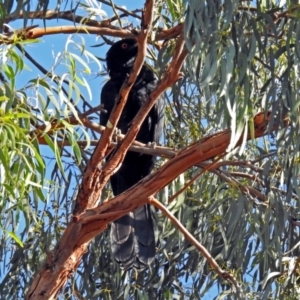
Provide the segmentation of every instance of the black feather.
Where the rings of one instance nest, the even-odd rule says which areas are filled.
[[[152,217],[149,204],[138,208],[129,214],[113,222],[111,228],[111,242],[112,252],[117,262],[123,267],[127,269],[131,267],[141,269],[152,262],[155,256],[155,251],[157,230]],[[106,126],[108,119],[118,95],[120,89],[123,83],[133,66],[138,50],[136,40],[132,39],[124,39],[113,44],[107,53],[106,59],[110,80],[104,85],[101,95],[101,101],[107,113],[101,113],[101,125]],[[121,167],[111,178],[111,183],[114,195],[117,195],[125,191],[150,173],[153,167],[155,158],[153,156],[132,152],[128,152],[125,157]],[[157,86],[157,80],[153,72],[144,64],[139,75],[130,92],[125,106],[119,121],[116,127],[125,135],[131,126],[131,122],[141,107],[146,101],[151,93]],[[153,142],[158,143],[163,129],[164,105],[163,99],[159,99],[155,105],[151,110],[143,123],[137,136],[137,140],[144,143]]]

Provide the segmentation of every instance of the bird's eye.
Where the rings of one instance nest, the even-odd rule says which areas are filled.
[[[122,49],[126,49],[128,46],[128,44],[127,43],[123,43],[121,46]]]

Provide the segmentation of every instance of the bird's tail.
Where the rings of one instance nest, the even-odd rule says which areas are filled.
[[[149,205],[144,205],[136,209],[128,214],[113,222],[111,226],[111,246],[114,257],[121,267],[127,269],[131,267],[134,267],[138,269],[143,269],[153,261],[156,252],[155,249],[157,237],[157,232],[155,224],[153,221]]]

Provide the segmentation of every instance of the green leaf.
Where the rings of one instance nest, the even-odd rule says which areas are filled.
[[[6,230],[5,231],[18,245],[23,248],[24,246],[22,242],[18,236],[14,233],[10,231]]]

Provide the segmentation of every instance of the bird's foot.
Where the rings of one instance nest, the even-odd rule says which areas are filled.
[[[119,141],[119,137],[122,133],[120,129],[116,128],[115,129],[113,135],[113,141],[118,142]]]
[[[148,142],[147,145],[149,147],[155,149],[157,145],[157,143],[155,142]]]

